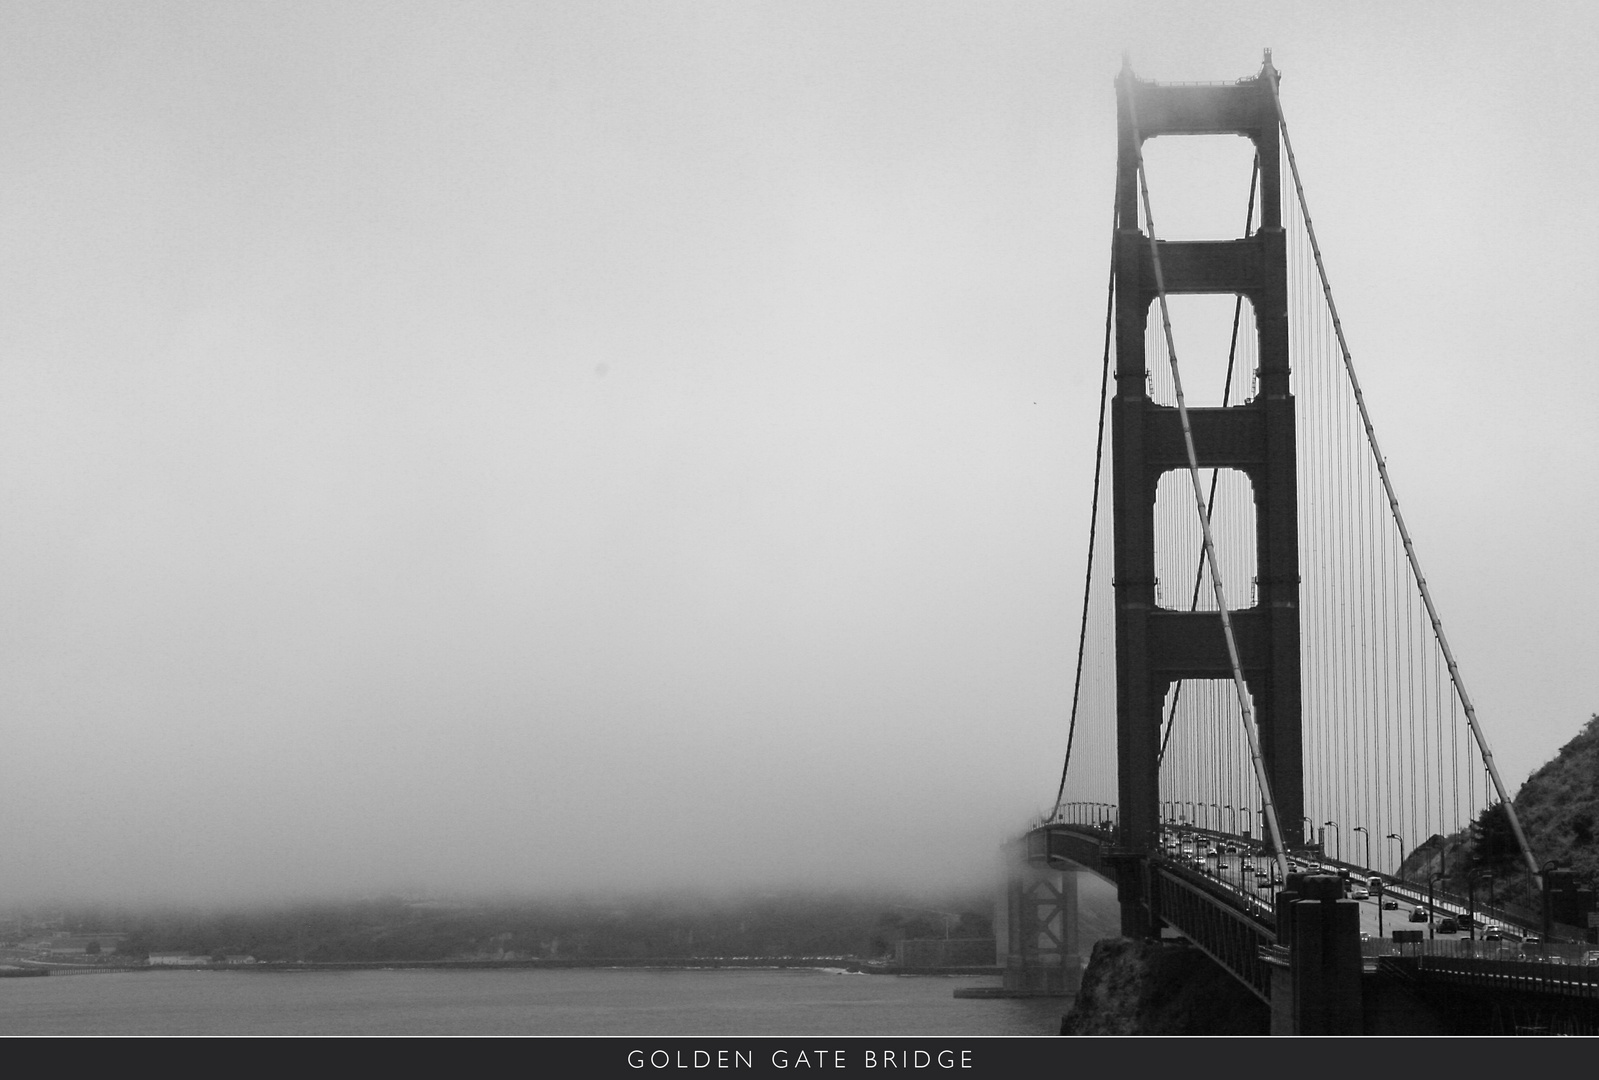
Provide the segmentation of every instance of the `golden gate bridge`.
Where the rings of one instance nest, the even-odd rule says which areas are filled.
[[[1116,881],[1124,935],[1141,939],[1177,934],[1204,950],[1272,1008],[1274,1030],[1321,1034],[1375,1030],[1378,972],[1441,996],[1466,994],[1560,1015],[1599,1032],[1599,965],[1553,964],[1558,948],[1510,957],[1477,935],[1491,917],[1512,938],[1582,935],[1566,905],[1554,903],[1558,868],[1539,862],[1516,815],[1432,595],[1373,425],[1310,212],[1269,50],[1257,75],[1226,84],[1166,84],[1140,79],[1126,63],[1116,82],[1119,134],[1095,469],[1075,677],[1061,777],[1052,810],[1019,841],[1006,904],[1007,985],[1021,992],[1071,989],[1083,951],[1074,936],[1075,895],[1064,872],[1091,869]],[[1148,139],[1196,135],[1243,137],[1254,147],[1249,173],[1238,175],[1237,234],[1195,241],[1163,238],[1143,152]],[[1449,845],[1494,805],[1502,808],[1524,872],[1544,895],[1542,913],[1495,909],[1451,890]],[[1226,304],[1226,357],[1179,355],[1175,298],[1196,295]],[[1431,919],[1452,911],[1467,934],[1446,944],[1399,925],[1397,939],[1361,928],[1400,897]]]

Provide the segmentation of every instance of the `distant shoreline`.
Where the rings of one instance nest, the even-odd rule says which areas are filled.
[[[759,970],[804,969],[840,969],[851,974],[923,976],[1002,976],[1004,968],[996,966],[962,967],[898,967],[836,957],[770,957],[762,958],[626,958],[475,960],[469,959],[365,961],[266,961],[257,963],[158,965],[131,963],[79,964],[24,961],[26,967],[64,975],[160,971],[275,972],[384,970],[488,970],[543,969],[555,970],[636,968],[640,969],[683,970],[749,969]]]

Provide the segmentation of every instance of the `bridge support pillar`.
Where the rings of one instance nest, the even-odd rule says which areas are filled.
[[[1008,860],[1003,907],[996,937],[1002,955],[997,958],[1004,968],[1003,990],[1018,996],[1075,995],[1082,981],[1082,960],[1078,922],[1078,880],[1082,871],[1063,870],[1032,865],[1024,858],[1013,857]]]
[[[1272,1034],[1311,1035],[1360,1035],[1364,1025],[1361,995],[1362,965],[1359,936],[1359,902],[1343,899],[1341,882],[1333,876],[1306,876],[1279,894],[1277,913],[1278,944],[1288,950],[1287,965],[1274,965],[1271,990]]]
[[[1138,80],[1127,66],[1118,80],[1117,232],[1113,257],[1116,391],[1110,407],[1116,662],[1118,845],[1145,860],[1158,855],[1161,822],[1163,733],[1169,689],[1186,681],[1242,679],[1250,696],[1261,757],[1284,844],[1302,847],[1304,809],[1296,415],[1291,383],[1287,240],[1281,220],[1279,128],[1270,57],[1257,77],[1223,85],[1166,85]],[[1233,469],[1245,476],[1254,501],[1255,597],[1234,593],[1226,633],[1220,612],[1187,595],[1188,583],[1157,592],[1157,495],[1165,473],[1201,469]],[[1140,229],[1139,168],[1142,142],[1155,137],[1225,133],[1250,138],[1258,154],[1260,224],[1244,237],[1201,241],[1154,240]],[[1219,406],[1180,410],[1151,396],[1151,363],[1166,359],[1164,345],[1151,357],[1146,339],[1166,294],[1204,294],[1247,299],[1255,319],[1258,383],[1253,397]],[[1159,915],[1137,910],[1140,896],[1123,894],[1123,935],[1142,938],[1159,931]],[[1218,522],[1245,529],[1243,509],[1222,505]],[[1192,567],[1199,550],[1168,536],[1163,540]],[[1230,802],[1209,781],[1189,798]]]

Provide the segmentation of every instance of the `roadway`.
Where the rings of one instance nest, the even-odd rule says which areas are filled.
[[[1188,841],[1169,836],[1165,849],[1167,857],[1198,870],[1234,892],[1254,899],[1270,911],[1281,883],[1276,880],[1275,862],[1258,849],[1243,842],[1200,836]],[[1360,904],[1360,930],[1372,940],[1391,939],[1395,930],[1430,930],[1426,919],[1411,921],[1412,912],[1419,910],[1425,915],[1427,905],[1426,890],[1389,882],[1380,900],[1395,905],[1391,908],[1382,908],[1376,895],[1361,896],[1365,883],[1354,870],[1351,882],[1351,897]],[[1465,906],[1439,899],[1434,902],[1437,918],[1465,916]],[[1463,924],[1457,933],[1439,934],[1435,925],[1429,936],[1444,940],[1461,940],[1473,936]],[[1518,942],[1533,932],[1530,928],[1504,925],[1505,938]],[[1319,872],[1317,864],[1290,859],[1291,872]],[[1486,923],[1479,914],[1478,938]]]

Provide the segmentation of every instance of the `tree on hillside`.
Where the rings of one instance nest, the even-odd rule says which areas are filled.
[[[1514,865],[1519,857],[1519,848],[1506,805],[1501,802],[1496,802],[1484,810],[1473,823],[1470,830],[1471,864],[1473,870],[1483,870],[1498,873]]]

